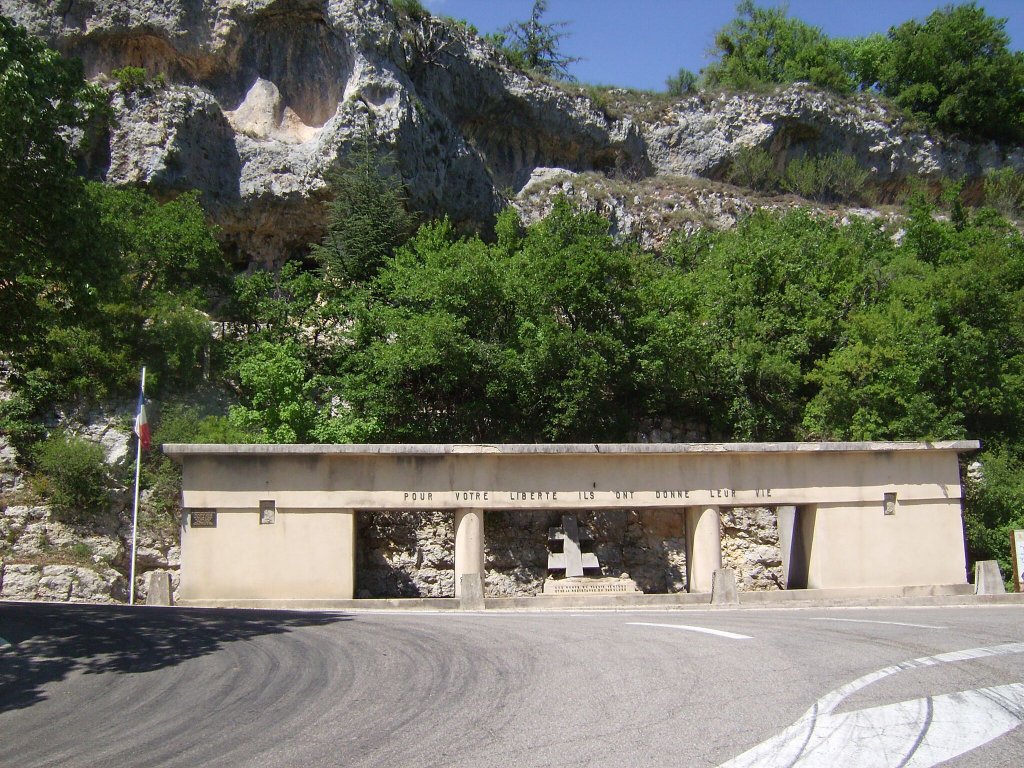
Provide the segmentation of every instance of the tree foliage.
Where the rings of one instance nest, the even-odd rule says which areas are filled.
[[[91,259],[82,257],[95,238],[95,217],[76,167],[76,150],[106,113],[106,99],[101,89],[84,83],[79,62],[67,60],[0,15],[0,312],[5,320],[0,326],[0,352],[8,353],[26,346],[46,309],[70,317],[91,302],[96,282],[102,282],[112,263],[99,251]]]
[[[1014,141],[1024,140],[1024,53],[1010,51],[1005,19],[992,18],[973,2],[934,11],[923,23],[911,20],[891,29],[879,79],[881,91],[912,112],[934,122],[943,129],[969,137]]]
[[[821,30],[787,14],[785,7],[759,7],[751,0],[742,0],[737,7],[737,16],[715,34],[713,52],[716,58],[702,73],[702,85],[735,89],[755,89],[770,85],[806,82],[844,94],[860,90],[879,91],[915,116],[945,131],[969,138],[1018,142],[1024,139],[1024,53],[1010,50],[1004,19],[991,17],[973,2],[933,11],[923,23],[913,19],[890,29],[886,36],[876,34],[860,38],[829,38]]]
[[[756,6],[752,0],[742,0],[737,7],[737,16],[715,35],[713,51],[717,59],[703,71],[705,84],[711,87],[721,86],[738,89],[758,88],[770,84],[804,81],[841,91],[850,90],[853,84],[850,75],[843,67],[829,39],[820,29],[788,15],[784,8],[775,7],[763,8]]]
[[[346,159],[328,177],[328,185],[332,198],[327,207],[327,232],[322,243],[313,247],[313,254],[330,280],[340,286],[365,281],[373,277],[386,258],[412,233],[413,218],[406,209],[403,185],[393,166],[391,154],[381,154],[373,141],[365,137],[354,142]]]
[[[561,50],[561,41],[569,34],[563,31],[568,22],[544,22],[543,18],[547,11],[547,0],[534,0],[529,19],[511,23],[502,32],[490,37],[491,42],[504,52],[514,65],[537,72],[546,76],[564,80],[574,80],[568,68],[581,59],[564,55]]]

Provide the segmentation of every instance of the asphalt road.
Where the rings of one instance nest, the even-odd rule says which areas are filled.
[[[1021,766],[1024,762],[1024,627],[1024,607],[504,613],[365,613],[341,614],[9,604],[0,604],[0,765],[10,768],[34,766],[301,766],[584,766],[588,768],[649,766]]]

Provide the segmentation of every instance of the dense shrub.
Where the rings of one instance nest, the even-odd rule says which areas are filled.
[[[676,75],[669,77],[666,82],[667,93],[672,96],[681,97],[697,91],[698,77],[694,73],[685,68],[680,68]]]
[[[837,201],[853,201],[863,197],[867,180],[870,174],[867,170],[861,169],[854,158],[840,152],[818,157],[808,156],[793,159],[787,164],[780,183],[784,189],[804,197],[822,202]]]
[[[773,191],[779,184],[779,175],[776,171],[774,157],[766,150],[759,147],[742,147],[733,158],[726,178],[732,183],[741,186],[762,191]]]
[[[1018,172],[1011,168],[1007,167],[997,170],[991,170],[986,174],[984,184],[984,198],[985,204],[994,208],[1005,216],[1020,216],[1024,210],[1024,173]]]
[[[36,470],[35,479],[38,490],[51,502],[53,515],[60,521],[72,523],[86,522],[106,512],[109,504],[108,493],[110,479],[102,447],[95,443],[64,433],[56,433],[35,446],[34,459]]]

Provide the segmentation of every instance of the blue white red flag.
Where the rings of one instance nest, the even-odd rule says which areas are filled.
[[[142,450],[149,450],[151,445],[151,434],[148,422],[145,408],[144,391],[140,390],[136,420],[135,418],[134,432],[138,437],[140,446]]]

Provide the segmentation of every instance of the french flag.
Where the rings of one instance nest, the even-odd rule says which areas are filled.
[[[147,418],[144,399],[144,390],[140,390],[136,420],[135,418],[134,432],[137,436],[139,440],[139,444],[142,450],[149,450],[151,445],[151,436],[150,427]]]

